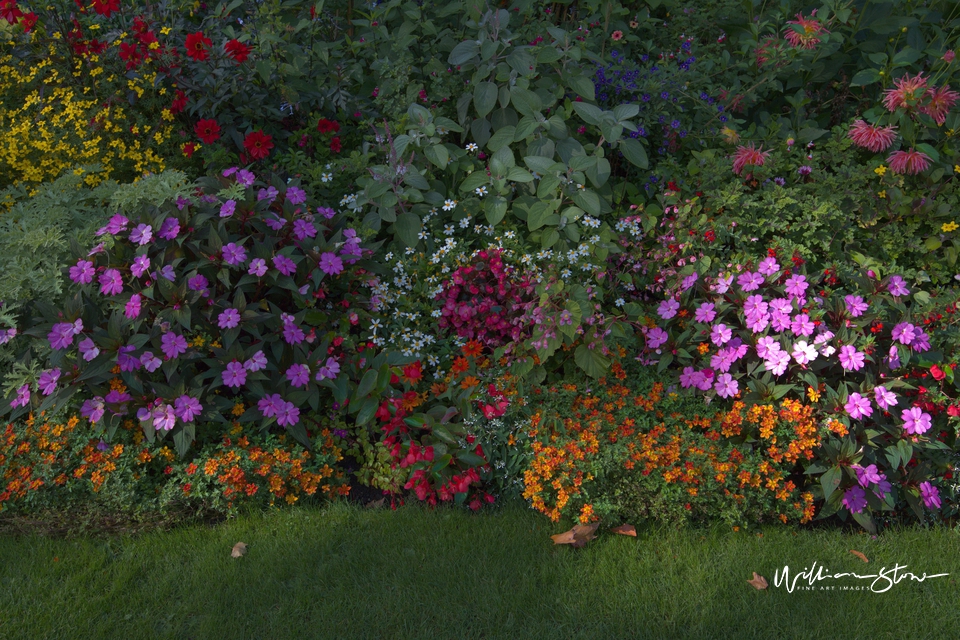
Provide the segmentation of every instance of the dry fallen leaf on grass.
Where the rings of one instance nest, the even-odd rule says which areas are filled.
[[[855,550],[850,550],[849,552],[862,560],[863,562],[868,563],[869,561],[866,555],[859,551]]]
[[[757,590],[763,590],[768,588],[768,584],[766,579],[755,572],[753,572],[753,579],[746,581]]]
[[[568,544],[577,548],[585,546],[587,542],[596,538],[595,532],[599,525],[599,522],[591,525],[576,525],[569,531],[559,534],[552,535],[551,538],[555,544]]]
[[[385,498],[381,498],[370,502],[365,505],[365,508],[370,509],[377,509],[384,506],[385,502]]]
[[[617,534],[635,537],[637,537],[637,533],[635,527],[629,524],[624,524],[619,526],[611,528],[611,531]]]
[[[247,544],[243,542],[237,542],[232,549],[231,556],[234,558],[239,558],[247,553]]]

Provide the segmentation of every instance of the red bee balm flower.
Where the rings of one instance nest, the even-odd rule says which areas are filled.
[[[896,127],[892,126],[882,127],[870,124],[859,118],[852,126],[848,134],[849,138],[858,146],[866,148],[875,153],[882,151],[889,147],[893,142],[896,136]]]
[[[205,37],[200,31],[187,36],[185,44],[187,55],[197,61],[203,61],[207,59],[209,47],[211,46],[212,42],[209,38]]]
[[[340,126],[338,122],[322,118],[318,123],[317,128],[318,133],[335,133],[340,130]]]
[[[907,174],[917,174],[925,170],[929,167],[930,159],[926,154],[916,151],[912,148],[908,151],[899,150],[893,153],[887,158],[890,168],[894,173]]]
[[[211,144],[220,138],[220,128],[216,121],[211,119],[205,119],[197,122],[194,130],[199,139],[206,144]]]
[[[261,130],[257,130],[246,135],[242,145],[253,160],[259,160],[264,159],[269,155],[269,151],[273,148],[272,138]]]
[[[763,165],[771,153],[762,151],[762,144],[760,149],[756,149],[752,142],[748,146],[738,146],[734,159],[733,170],[736,175],[740,175],[744,168],[748,165],[759,167]]]
[[[120,9],[120,4],[119,0],[93,0],[93,7],[96,13],[109,18],[113,12],[118,12]]]
[[[797,20],[791,21],[787,21],[787,25],[798,25],[799,31],[789,26],[785,31],[784,37],[794,47],[806,49],[812,49],[821,41],[817,36],[822,33],[830,33],[814,17],[816,13],[815,9],[808,18],[804,18],[801,14],[797,14]]]
[[[252,48],[235,39],[234,39],[227,42],[224,47],[227,54],[231,57],[238,63],[243,63],[248,57]]]

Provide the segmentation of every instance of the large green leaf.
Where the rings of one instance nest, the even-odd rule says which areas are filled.
[[[449,152],[442,144],[430,145],[424,149],[424,154],[429,161],[440,169],[446,168],[449,160]]]
[[[594,105],[582,102],[573,102],[573,110],[588,124],[593,125],[599,124],[600,118],[603,112],[600,108]]]
[[[631,138],[625,138],[620,141],[619,147],[625,158],[632,164],[641,169],[647,169],[649,166],[649,161],[645,150],[643,146],[638,140]]]
[[[498,89],[496,84],[489,82],[479,82],[474,88],[474,105],[479,117],[484,117],[492,111],[496,104],[498,96]]]
[[[517,87],[513,87],[510,92],[511,102],[519,113],[525,116],[531,116],[536,112],[542,111],[544,105],[539,95],[532,91]]]
[[[417,245],[419,241],[419,234],[422,228],[422,223],[420,217],[411,212],[405,212],[397,216],[396,227],[397,236],[409,247],[413,247]]]
[[[507,209],[507,203],[506,199],[500,196],[492,196],[485,201],[484,206],[485,217],[488,223],[492,226],[498,224],[505,216]]]
[[[504,146],[509,144],[513,141],[515,134],[515,127],[511,126],[505,126],[494,133],[487,144],[488,150],[495,152]]]
[[[475,40],[462,42],[455,46],[448,57],[448,63],[452,65],[461,65],[469,61],[479,54],[479,43]]]
[[[609,366],[609,360],[601,354],[598,347],[591,349],[586,344],[582,344],[575,350],[575,362],[584,372],[591,377],[596,378],[603,376]]]

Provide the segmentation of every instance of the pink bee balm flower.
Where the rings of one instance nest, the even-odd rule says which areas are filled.
[[[99,278],[99,282],[101,285],[100,293],[104,295],[114,295],[118,294],[122,291],[123,285],[121,273],[116,269],[110,269],[106,270]]]
[[[941,126],[945,123],[945,119],[951,108],[960,97],[957,92],[949,90],[949,85],[945,85],[944,87],[928,89],[926,94],[930,101],[923,108],[922,106],[921,111],[929,115]]]
[[[784,37],[794,48],[812,49],[821,42],[819,35],[823,33],[830,33],[819,21],[814,18],[816,11],[815,9],[808,18],[803,17],[799,12],[796,16],[797,20],[787,21],[787,25],[797,25],[800,30],[790,27],[785,28]]]
[[[927,87],[927,79],[922,77],[922,73],[919,73],[912,78],[907,74],[895,81],[895,87],[886,91],[883,101],[885,106],[890,112],[894,112],[899,108],[909,109],[916,105],[921,98],[926,93]]]
[[[927,431],[931,428],[931,416],[918,407],[913,407],[903,411],[900,416],[904,421],[903,427],[906,432],[912,435],[920,435]]]
[[[858,419],[871,416],[873,411],[868,398],[865,397],[855,392],[850,394],[847,402],[844,407],[850,417],[854,419]]]
[[[856,145],[867,149],[875,153],[885,150],[893,143],[896,137],[896,126],[889,126],[883,127],[876,125],[870,124],[859,118],[851,127],[848,136]]]
[[[891,170],[895,173],[913,175],[918,174],[927,169],[930,163],[930,158],[926,154],[916,151],[912,148],[908,151],[901,150],[892,153],[887,159]]]
[[[941,508],[941,502],[938,488],[933,485],[927,480],[919,485],[921,496],[926,507],[931,510]]]
[[[746,166],[762,167],[770,155],[771,151],[762,151],[762,146],[757,150],[752,142],[747,146],[738,146],[737,150],[734,156],[733,170],[736,175],[740,175]]]
[[[81,284],[88,284],[92,281],[95,271],[92,262],[82,259],[77,262],[77,264],[69,269],[69,277],[74,283]]]
[[[866,495],[864,489],[859,486],[852,486],[846,491],[842,500],[842,504],[853,513],[861,513],[867,505]]]
[[[864,367],[865,358],[865,354],[859,351],[852,345],[845,345],[840,348],[839,354],[839,358],[842,368],[849,371],[858,371]]]

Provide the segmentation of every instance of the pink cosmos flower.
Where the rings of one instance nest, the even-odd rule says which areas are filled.
[[[859,486],[855,485],[846,490],[842,499],[842,504],[853,513],[861,513],[867,505],[866,495],[864,489]]]
[[[798,13],[795,20],[787,21],[787,25],[798,25],[800,31],[790,27],[785,28],[784,37],[794,48],[812,49],[821,42],[819,35],[823,33],[830,33],[819,21],[814,18],[816,11],[815,9],[809,17],[804,17]]]
[[[946,117],[952,107],[960,97],[958,93],[949,89],[949,84],[939,88],[932,88],[928,89],[926,95],[930,101],[920,110],[924,113],[931,116],[941,127],[945,122]]]
[[[895,88],[889,89],[885,92],[885,96],[883,100],[885,106],[890,112],[894,112],[899,108],[910,109],[915,106],[926,92],[927,88],[927,79],[922,77],[922,73],[919,73],[912,78],[907,74],[895,81]]]
[[[868,398],[862,396],[861,394],[854,392],[849,395],[848,400],[844,407],[850,417],[854,419],[858,419],[871,416],[873,411]]]
[[[95,270],[91,261],[80,259],[77,264],[69,269],[69,277],[74,283],[81,284],[89,284],[92,280],[95,274]]]
[[[122,291],[123,285],[121,273],[116,269],[110,269],[106,270],[99,278],[99,282],[101,285],[100,293],[104,295],[114,295],[118,294]]]
[[[928,481],[924,481],[919,486],[924,504],[928,509],[939,509],[941,506],[941,501],[938,488],[933,485]]]
[[[715,390],[720,397],[725,398],[733,397],[738,393],[739,389],[738,381],[733,378],[729,373],[724,373],[717,377],[714,387]]]
[[[904,421],[903,427],[906,432],[912,435],[920,435],[927,431],[931,428],[931,416],[918,407],[913,407],[903,411],[900,416]]]
[[[238,388],[244,384],[247,376],[247,371],[241,363],[235,360],[227,364],[227,365],[222,374],[223,383],[227,386]]]
[[[894,173],[912,175],[918,174],[927,169],[930,163],[930,157],[911,148],[908,152],[901,150],[893,152],[887,159],[891,169]]]
[[[857,119],[852,126],[848,134],[849,138],[858,146],[866,148],[875,153],[885,150],[893,143],[896,137],[896,126],[889,126],[883,127],[876,125],[870,124],[861,119]]]
[[[757,150],[752,142],[747,146],[739,145],[734,156],[733,170],[736,175],[740,175],[746,166],[762,167],[770,155],[771,151],[762,151],[762,146]]]
[[[843,369],[849,371],[857,371],[864,367],[865,358],[865,354],[859,351],[852,345],[845,345],[840,348],[839,355],[840,362]]]

